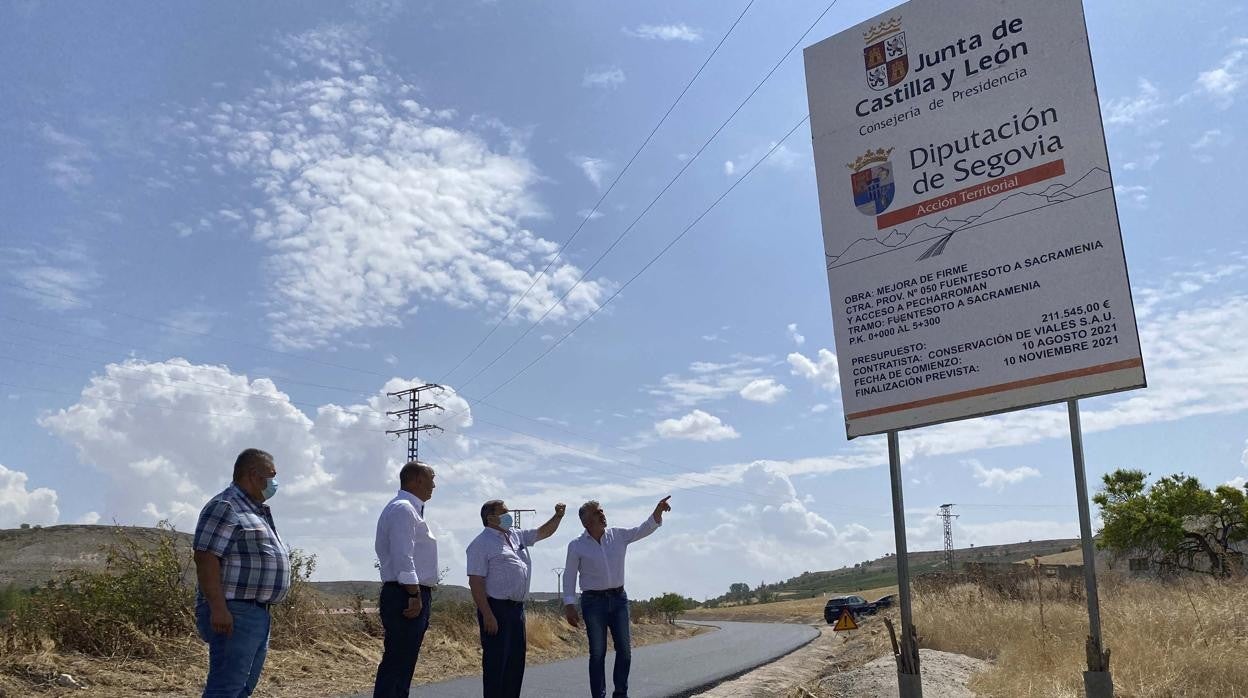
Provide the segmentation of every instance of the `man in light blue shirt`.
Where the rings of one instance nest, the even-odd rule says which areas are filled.
[[[608,528],[605,512],[597,501],[588,501],[577,511],[586,532],[569,543],[563,580],[565,612],[568,622],[575,628],[578,624],[575,590],[579,575],[581,590],[581,613],[584,617],[590,648],[589,669],[592,698],[606,698],[605,669],[606,637],[609,629],[617,655],[613,671],[614,698],[627,698],[629,673],[631,666],[631,642],[628,598],[624,588],[626,546],[653,533],[662,523],[663,512],[670,511],[669,496],[661,499],[650,516],[636,528]]]
[[[483,693],[484,698],[519,698],[521,691],[527,650],[524,605],[530,586],[532,565],[528,547],[551,536],[557,529],[566,511],[562,502],[555,506],[554,516],[537,529],[522,530],[513,528],[513,519],[503,500],[490,500],[482,506],[480,513],[484,529],[469,545],[466,552],[469,585],[476,605],[482,649]]]

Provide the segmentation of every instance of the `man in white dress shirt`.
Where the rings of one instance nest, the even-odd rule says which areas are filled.
[[[472,596],[476,605],[482,649],[483,685],[483,698],[516,698],[520,696],[525,666],[526,642],[524,603],[530,588],[532,565],[528,547],[555,534],[565,512],[565,504],[558,503],[553,517],[536,529],[521,530],[513,528],[513,519],[504,500],[490,500],[482,506],[480,513],[484,530],[467,546],[467,573]]]
[[[575,593],[578,575],[582,592],[580,604],[586,627],[590,649],[589,666],[591,698],[606,698],[605,670],[606,638],[608,630],[617,653],[613,670],[614,698],[627,698],[631,655],[630,621],[628,599],[624,587],[625,556],[628,545],[649,535],[662,525],[663,512],[670,511],[669,496],[661,499],[650,516],[637,528],[608,528],[605,513],[597,501],[586,502],[578,512],[586,532],[569,543],[563,580],[563,592],[566,618],[573,627],[578,625]]]
[[[412,679],[425,633],[429,626],[431,594],[439,576],[437,543],[426,522],[424,508],[434,489],[434,469],[414,460],[400,469],[400,490],[381,512],[376,529],[375,550],[379,563],[382,585],[379,604],[379,612],[384,631],[383,653],[376,675],[374,698],[408,698]]]

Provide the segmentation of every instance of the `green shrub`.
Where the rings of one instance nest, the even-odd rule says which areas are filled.
[[[105,548],[107,568],[105,572],[78,572],[34,590],[13,612],[4,644],[13,648],[38,649],[48,640],[61,649],[105,656],[154,656],[160,652],[160,639],[184,636],[195,628],[191,611],[192,593],[183,582],[189,561],[173,536],[160,536],[154,543],[143,541],[119,528],[119,542]],[[173,528],[163,521],[159,528],[172,532]]]
[[[162,655],[168,645],[167,639],[195,637],[193,565],[174,535],[161,535],[154,541],[141,539],[120,526],[116,531],[118,542],[105,547],[106,569],[102,572],[77,572],[29,592],[12,610],[7,625],[0,623],[0,649],[38,651],[50,643],[61,650],[101,656],[154,657]],[[292,585],[287,599],[273,610],[273,645],[279,648],[305,646],[324,634],[329,622],[320,600],[307,582],[316,568],[316,556],[292,549]],[[172,534],[174,528],[164,521],[157,527]],[[0,594],[0,610],[12,595]]]

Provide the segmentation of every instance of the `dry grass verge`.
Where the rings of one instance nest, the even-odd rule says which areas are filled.
[[[0,656],[0,686],[10,698],[18,696],[46,697],[84,694],[106,698],[197,696],[202,689],[207,663],[206,645],[191,636],[161,642],[161,650],[153,657],[101,657],[49,649]],[[381,639],[360,629],[358,621],[348,615],[328,618],[313,637],[298,645],[274,646],[270,651],[264,675],[256,693],[257,697],[306,698],[353,694],[370,690],[381,651]],[[480,651],[475,618],[469,605],[458,604],[434,610],[431,628],[425,641],[416,675],[418,685],[480,672]],[[528,615],[529,665],[574,657],[588,653],[584,630],[571,628],[555,614],[532,610]],[[635,623],[632,636],[635,647],[689,637],[695,631],[662,623]],[[62,673],[70,674],[91,690],[85,691],[55,686],[55,678]]]
[[[0,698],[75,695],[82,689],[57,685],[58,676],[69,674],[94,697],[197,696],[202,689],[207,665],[206,646],[196,637],[192,614],[193,590],[187,583],[189,561],[168,535],[151,544],[119,530],[119,543],[108,547],[106,572],[75,572],[28,593],[6,596],[0,623]],[[365,599],[357,599],[355,613],[331,616],[307,582],[315,569],[315,557],[292,551],[292,586],[287,600],[274,609],[269,658],[257,695],[308,698],[357,693],[370,689],[382,647],[380,622],[374,609],[363,609]],[[416,674],[420,684],[479,672],[480,654],[475,608],[469,603],[445,602],[434,598],[431,623]],[[584,631],[569,627],[550,607],[530,607],[528,618],[529,662],[538,663],[588,653]],[[640,645],[687,637],[695,631],[662,623],[639,623],[634,626],[633,641]]]
[[[1112,651],[1111,668],[1118,698],[1248,698],[1248,586],[1241,580],[1224,582],[1196,579],[1166,584],[1105,579],[1100,592],[1104,641]],[[1087,632],[1087,607],[1077,590],[1067,585],[1046,586],[1042,603],[1033,585],[1030,600],[1012,600],[986,592],[979,585],[963,584],[941,591],[930,591],[916,596],[915,619],[924,647],[993,660],[994,667],[973,679],[972,688],[981,696],[996,698],[1075,698],[1083,696],[1082,672],[1085,666],[1084,640]]]

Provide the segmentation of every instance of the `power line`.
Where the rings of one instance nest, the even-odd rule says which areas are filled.
[[[722,37],[630,158],[575,229],[559,248],[551,259],[541,271],[535,275],[530,285],[483,337],[448,371],[444,375],[440,381],[444,382],[494,334],[501,325],[520,305],[533,289],[541,278],[545,276],[549,270],[597,211],[603,202],[627,172],[711,61],[753,4],[754,0],[749,1]]]
[[[669,242],[637,272],[608,298],[569,331],[509,378],[484,395],[481,400],[486,399],[508,385],[559,346],[615,299],[629,286],[663,256],[740,184],[760,165],[769,157],[801,126],[810,118],[808,114],[801,119],[737,180],[710,205]]]
[[[594,268],[609,254],[680,178],[692,165],[779,68],[839,0],[833,0],[780,58],[693,155],[685,163],[649,203],[595,260],[582,273],[579,277],[537,320],[532,323],[500,353],[463,383],[461,387],[466,386],[495,364],[508,353],[534,329],[579,286]],[[775,150],[774,145],[768,156]]]

